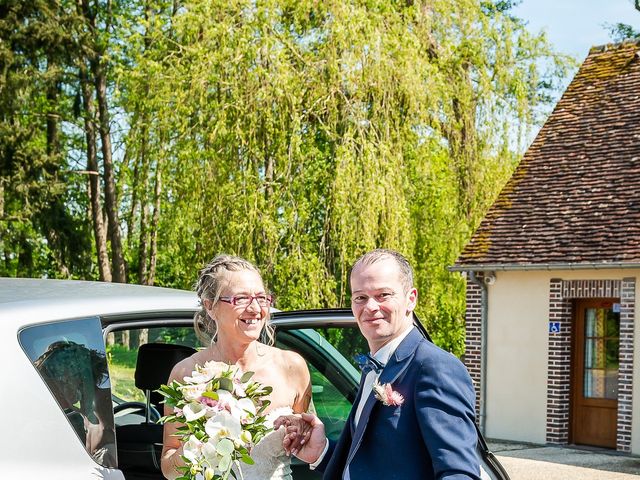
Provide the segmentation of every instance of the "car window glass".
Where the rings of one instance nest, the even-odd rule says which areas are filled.
[[[145,394],[135,386],[135,381],[134,377],[138,350],[141,345],[148,343],[168,343],[184,345],[195,348],[202,347],[192,327],[165,326],[150,328],[133,328],[120,330],[109,333],[107,337],[107,355],[112,385],[114,400],[118,403],[122,401],[133,402],[145,402]]]
[[[96,462],[106,467],[116,468],[115,439],[110,382],[100,321],[97,317],[92,318],[53,323],[24,328],[19,334],[21,346],[45,382],[88,452]]]
[[[338,327],[318,328],[314,329],[321,335],[347,360],[355,367],[358,368],[354,356],[359,353],[366,353],[370,351],[366,340],[362,335],[360,331],[355,325],[351,327]]]
[[[336,441],[339,437],[351,409],[352,403],[345,394],[338,390],[325,375],[312,365],[308,363],[312,385],[312,391],[313,409],[325,426],[325,432],[328,438]]]
[[[360,371],[354,367],[353,354],[366,348],[366,343],[355,327],[331,327],[327,328],[303,329],[280,328],[277,332],[276,347],[294,350],[306,359],[311,376],[313,405],[318,416],[324,423],[327,436],[334,440],[338,438],[344,426],[356,395],[360,375]]]

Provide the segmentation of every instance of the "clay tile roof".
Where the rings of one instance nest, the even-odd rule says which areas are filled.
[[[526,267],[557,265],[595,266],[640,264],[640,41],[592,48],[578,72],[504,188],[456,262],[453,271],[491,265]]]

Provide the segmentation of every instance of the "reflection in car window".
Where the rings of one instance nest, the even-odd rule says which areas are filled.
[[[25,352],[44,380],[90,455],[97,462],[106,467],[116,467],[115,438],[110,384],[100,322],[98,318],[91,318],[33,326],[23,329],[19,334],[20,342]]]

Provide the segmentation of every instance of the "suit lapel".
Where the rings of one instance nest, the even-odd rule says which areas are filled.
[[[388,363],[380,374],[379,383],[393,383],[400,375],[408,365],[418,345],[423,339],[422,334],[414,327],[408,335],[403,340],[392,355]]]
[[[412,330],[403,340],[392,355],[384,369],[380,374],[379,383],[393,383],[408,366],[419,343],[423,337],[416,328],[412,328]],[[363,380],[361,380],[360,391],[354,404],[354,410],[361,395],[368,395],[367,399],[354,432],[349,453],[347,460],[347,466],[351,461],[357,450],[362,440],[364,432],[368,423],[370,415],[377,401],[372,391],[366,392],[362,392]],[[353,411],[351,417],[353,419]]]

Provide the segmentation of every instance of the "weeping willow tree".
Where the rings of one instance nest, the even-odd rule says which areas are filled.
[[[349,267],[360,254],[377,246],[401,250],[414,264],[421,298],[418,312],[441,345],[459,354],[463,350],[464,281],[446,271],[513,169],[554,79],[561,75],[566,61],[552,52],[544,37],[531,36],[519,21],[491,2],[433,0],[429,1],[203,0],[181,2],[146,2],[129,26],[126,67],[117,72],[118,99],[129,127],[120,183],[127,217],[130,262],[148,282],[151,267],[155,283],[189,288],[200,266],[218,252],[237,253],[258,263],[281,308],[347,305]]]

